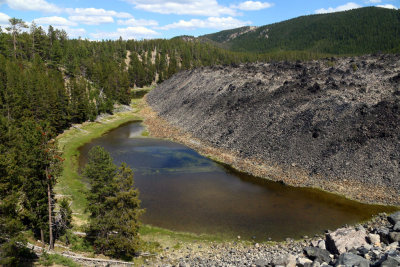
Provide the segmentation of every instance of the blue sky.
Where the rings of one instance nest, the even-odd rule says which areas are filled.
[[[29,24],[33,21],[47,30],[49,24],[56,28],[63,29],[67,32],[70,38],[82,37],[94,40],[123,38],[123,39],[169,38],[180,35],[200,35],[243,26],[259,26],[277,22],[303,15],[333,12],[368,6],[379,6],[387,8],[400,8],[400,0],[366,0],[354,1],[324,0],[320,1],[316,0],[278,0],[258,1],[236,0],[232,1],[218,0],[76,0],[63,1],[58,0],[0,0],[0,25],[4,30],[10,17],[21,18]]]

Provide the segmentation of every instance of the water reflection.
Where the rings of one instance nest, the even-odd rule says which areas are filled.
[[[347,223],[353,223],[370,218],[374,214],[391,209],[386,207],[362,204],[342,198],[338,196],[310,189],[293,188],[233,171],[202,156],[193,150],[183,145],[164,140],[139,137],[143,128],[138,121],[121,126],[81,148],[80,166],[84,166],[89,149],[96,145],[101,145],[109,151],[117,164],[125,162],[135,171],[135,183],[141,193],[142,206],[147,210],[142,218],[145,223],[177,231],[217,234],[232,238],[239,235],[245,238],[256,236],[259,241],[269,237],[277,241],[288,237],[296,238],[322,232],[326,229],[332,229]]]

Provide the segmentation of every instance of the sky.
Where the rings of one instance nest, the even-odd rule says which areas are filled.
[[[91,40],[114,39],[121,37],[126,40],[131,39],[141,40],[145,39],[164,38],[168,39],[180,35],[191,35],[196,36],[244,26],[260,26],[282,21],[300,16],[341,11],[369,6],[376,6],[395,9],[400,8],[400,0],[356,0],[352,1],[330,0],[278,0],[258,1],[236,0],[232,1],[220,0],[76,0],[63,1],[59,0],[0,0],[0,25],[3,30],[7,27],[9,18],[14,17],[22,19],[29,25],[33,22],[47,30],[49,25],[59,29],[64,29],[70,38],[82,38]]]

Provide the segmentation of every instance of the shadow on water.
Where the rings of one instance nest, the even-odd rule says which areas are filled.
[[[142,127],[138,121],[124,125],[81,147],[80,167],[86,163],[87,154],[91,147],[98,145],[105,147],[111,154],[116,164],[125,162],[135,171],[135,182],[141,193],[142,206],[147,210],[142,219],[144,223],[177,231],[214,234],[233,239],[238,235],[248,239],[255,236],[258,241],[268,239],[279,240],[289,237],[298,238],[304,235],[311,235],[341,226],[366,220],[375,214],[385,211],[393,211],[392,207],[364,204],[349,200],[340,196],[309,188],[295,188],[235,171],[231,168],[217,163],[200,155],[195,151],[183,145],[165,140],[141,137]]]

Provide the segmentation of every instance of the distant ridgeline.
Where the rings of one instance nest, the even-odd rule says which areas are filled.
[[[19,233],[23,230],[31,230],[38,239],[51,240],[49,218],[54,204],[53,191],[61,159],[52,140],[55,135],[72,124],[94,119],[99,113],[112,112],[114,103],[130,104],[131,89],[161,82],[181,70],[210,65],[275,60],[307,60],[330,56],[334,54],[352,54],[400,51],[400,11],[375,8],[365,8],[346,12],[303,17],[259,28],[241,28],[196,38],[187,36],[164,40],[126,41],[120,40],[95,42],[79,39],[69,39],[65,31],[57,30],[50,26],[46,31],[32,23],[30,29],[23,31],[27,27],[23,20],[12,18],[8,32],[0,31],[0,197],[0,264],[17,265],[18,252],[25,242]],[[9,258],[6,251],[11,253]]]
[[[337,54],[346,54],[350,55],[382,52],[387,53],[400,53],[400,11],[389,9],[373,7],[367,7],[348,11],[326,14],[304,16],[274,24],[258,27],[244,27],[236,29],[223,31],[198,37],[204,42],[209,42],[234,51],[241,51],[263,53],[268,53],[280,51],[310,51],[322,53]]]

